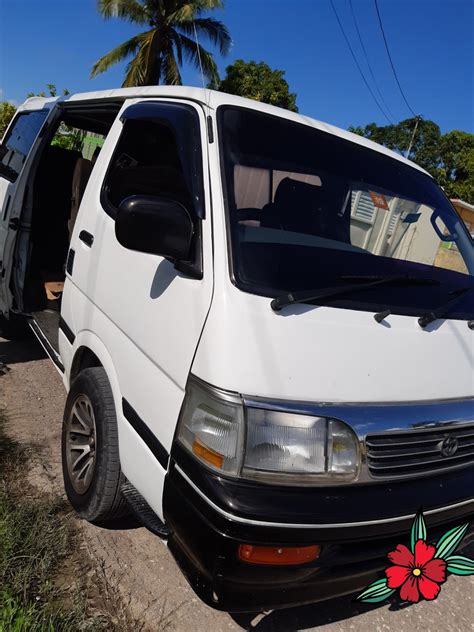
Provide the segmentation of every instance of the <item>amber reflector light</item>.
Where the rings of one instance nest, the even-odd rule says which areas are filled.
[[[279,547],[257,546],[246,544],[241,544],[238,550],[238,556],[240,560],[251,564],[270,565],[292,565],[308,563],[318,558],[320,553],[321,547],[316,545],[301,547]]]
[[[221,469],[224,461],[224,457],[220,454],[209,448],[202,443],[196,439],[193,443],[192,448],[194,453],[217,468]]]

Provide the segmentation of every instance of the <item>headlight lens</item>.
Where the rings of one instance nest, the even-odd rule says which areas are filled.
[[[286,484],[313,484],[318,481],[339,480],[352,480],[357,476],[359,459],[356,436],[344,422],[323,417],[317,417],[251,408],[247,412],[247,439],[242,476]]]
[[[178,427],[177,440],[202,463],[212,470],[230,476],[254,479],[276,484],[292,485],[312,485],[325,482],[350,481],[357,477],[359,468],[359,455],[357,438],[350,428],[343,422],[324,417],[317,417],[248,407],[244,418],[244,408],[239,396],[215,389],[210,389],[193,379],[189,384]]]
[[[201,387],[196,381],[188,383],[187,393],[180,419],[177,437],[178,441],[183,445],[201,461],[214,470],[227,475],[236,476],[240,473],[243,448],[243,407],[240,397],[229,394],[225,392],[211,391]]]

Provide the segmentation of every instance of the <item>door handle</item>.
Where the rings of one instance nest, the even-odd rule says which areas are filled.
[[[17,217],[11,218],[8,225],[11,230],[17,231],[19,227],[20,223],[20,219]]]
[[[90,233],[88,231],[82,230],[79,235],[79,239],[84,242],[87,246],[92,247],[94,240],[94,236]]]

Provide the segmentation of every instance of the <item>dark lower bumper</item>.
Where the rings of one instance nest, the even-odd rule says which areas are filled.
[[[166,521],[171,531],[169,547],[194,590],[209,605],[220,610],[248,612],[305,604],[359,591],[381,574],[387,565],[386,555],[400,543],[409,544],[409,530],[412,519],[398,523],[381,523],[368,527],[346,528],[343,535],[340,529],[287,527],[232,520],[227,511],[223,512],[204,499],[180,471],[172,460],[165,484],[164,497],[164,509]],[[319,559],[306,565],[282,567],[250,565],[238,559],[237,552],[240,543],[280,546],[319,544],[323,547]],[[462,515],[458,512],[434,519],[427,518],[429,541],[435,541],[448,528],[474,517],[473,504],[463,507]],[[278,510],[273,521],[278,522]]]

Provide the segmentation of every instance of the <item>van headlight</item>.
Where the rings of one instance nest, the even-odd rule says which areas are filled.
[[[256,408],[244,408],[240,396],[199,385],[196,379],[189,382],[177,432],[177,441],[196,457],[199,461],[212,470],[229,476],[287,485],[313,485],[326,482],[347,482],[358,478],[360,458],[357,438],[349,426],[339,420]]]
[[[239,396],[215,389],[209,389],[199,384],[195,379],[188,383],[186,395],[180,417],[177,434],[177,440],[209,468],[224,474],[236,477],[239,476],[242,464],[244,433],[244,422],[242,401]]]

